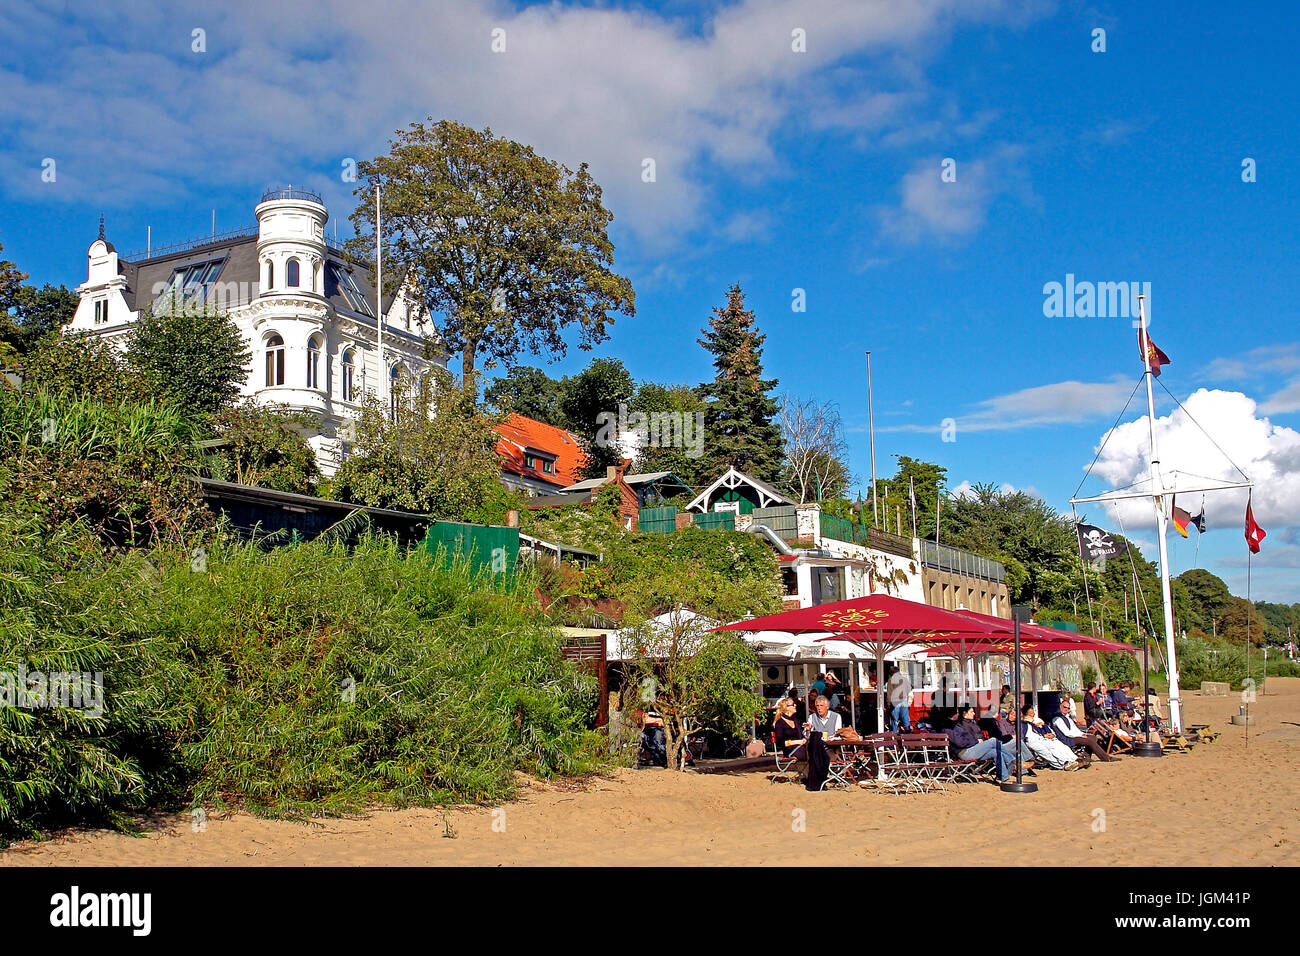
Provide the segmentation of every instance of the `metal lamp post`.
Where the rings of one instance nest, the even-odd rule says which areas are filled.
[[[1020,629],[1021,625],[1020,616],[1013,613],[1013,690],[1016,712],[1013,716],[1015,731],[1015,780],[1002,782],[1000,786],[1002,791],[1012,793],[1033,793],[1038,791],[1037,783],[1023,781],[1022,772],[1022,739],[1020,728],[1022,712]]]

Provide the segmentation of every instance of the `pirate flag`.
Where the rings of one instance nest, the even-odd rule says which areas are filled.
[[[1088,562],[1117,556],[1124,553],[1129,549],[1126,542],[1117,542],[1109,533],[1098,527],[1080,523],[1076,527],[1081,557]]]
[[[1171,359],[1150,339],[1149,334],[1145,336],[1145,355],[1143,351],[1144,338],[1143,330],[1139,328],[1139,354],[1149,366],[1154,377],[1159,377],[1161,373],[1161,367],[1165,364],[1171,364]]]

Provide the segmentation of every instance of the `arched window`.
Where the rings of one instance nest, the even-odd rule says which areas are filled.
[[[401,392],[402,382],[399,365],[390,366],[389,381],[390,415],[390,419],[395,422],[399,420],[402,411]]]
[[[286,268],[286,286],[295,288],[299,286],[300,274],[300,264],[298,258],[291,258],[287,261]]]
[[[342,399],[347,402],[355,402],[355,354],[353,349],[349,348],[342,355]]]
[[[322,337],[318,334],[309,338],[307,350],[307,388],[321,389]]]
[[[285,377],[285,349],[283,339],[277,334],[273,334],[266,341],[266,386],[273,386],[283,385]]]
[[[266,266],[266,289],[269,290],[273,288],[274,284],[274,266],[272,261],[268,259]]]

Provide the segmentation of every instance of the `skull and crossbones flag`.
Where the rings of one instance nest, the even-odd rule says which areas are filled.
[[[1086,561],[1091,561],[1118,556],[1128,550],[1127,542],[1116,541],[1110,533],[1098,527],[1080,523],[1076,527],[1081,557]]]

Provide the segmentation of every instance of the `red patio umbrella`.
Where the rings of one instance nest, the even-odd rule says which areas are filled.
[[[1013,622],[998,618],[985,620],[883,594],[873,595],[788,611],[732,623],[714,630],[773,630],[796,634],[826,634],[816,640],[844,640],[854,643],[875,654],[877,662],[877,704],[878,732],[884,732],[884,655],[887,649],[907,644],[943,644],[960,635],[1003,635],[1012,633]]]
[[[1073,651],[1119,652],[1136,653],[1138,648],[1128,644],[1033,624],[1021,625],[1020,653],[1027,659],[1033,678],[1034,709],[1038,707],[1038,688],[1041,683],[1041,673],[1051,658],[1058,654]],[[999,635],[931,647],[923,652],[927,656],[964,658],[975,653],[1012,654],[1014,644]]]

